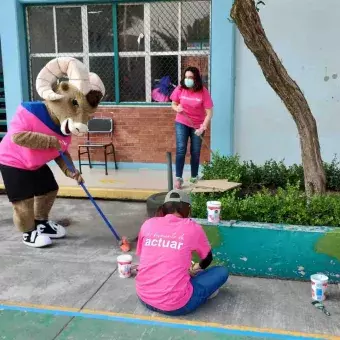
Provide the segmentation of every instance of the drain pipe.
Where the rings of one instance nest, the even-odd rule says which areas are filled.
[[[167,168],[168,186],[168,191],[174,190],[173,189],[173,181],[172,164],[172,156],[171,152],[167,152],[166,154],[167,158]]]

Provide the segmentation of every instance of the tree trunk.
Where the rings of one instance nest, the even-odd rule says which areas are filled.
[[[234,21],[243,37],[246,45],[254,55],[258,62],[267,81],[283,102],[293,118],[296,124],[300,138],[301,153],[304,172],[305,188],[307,195],[317,194],[321,194],[325,192],[326,180],[321,156],[316,123],[308,104],[302,92],[297,84],[288,74],[271,45],[267,38],[255,5],[254,0],[235,0],[231,12],[231,17]]]

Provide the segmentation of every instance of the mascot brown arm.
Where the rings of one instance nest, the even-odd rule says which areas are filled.
[[[49,136],[41,133],[33,132],[21,132],[13,135],[12,139],[14,143],[20,146],[25,147],[32,149],[45,149],[54,148],[59,150],[60,148],[60,144],[57,138],[53,136]]]
[[[65,162],[62,158],[61,156],[57,157],[55,160],[59,167],[66,176],[70,178],[74,179],[79,183],[85,182],[84,181],[78,170],[75,169],[72,158],[68,151],[66,151],[65,153],[64,151],[64,156],[68,159],[69,163],[73,165],[73,168],[76,170],[73,172],[71,172],[68,168]]]
[[[13,135],[13,142],[18,145],[32,149],[46,149],[53,148],[61,151],[61,147],[59,141],[56,137],[34,132],[20,132],[22,133],[17,133]],[[64,174],[68,177],[74,179],[79,183],[83,182],[83,179],[78,170],[76,170],[73,172],[70,171],[61,156],[60,156],[55,159],[55,161]],[[70,164],[74,165],[72,158],[68,151],[64,152],[64,156],[68,159]]]

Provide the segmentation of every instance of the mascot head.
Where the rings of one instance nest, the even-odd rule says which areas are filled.
[[[38,93],[44,100],[51,117],[56,123],[60,125],[61,131],[64,135],[72,135],[80,136],[88,131],[87,124],[90,118],[94,113],[105,93],[105,88],[100,78],[94,73],[89,72],[83,63],[74,58],[68,57],[61,57],[52,60],[41,70],[37,77],[36,84],[36,88]]]

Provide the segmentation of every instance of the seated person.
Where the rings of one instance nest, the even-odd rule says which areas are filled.
[[[228,280],[228,272],[225,267],[219,266],[204,270],[211,264],[213,257],[207,237],[202,227],[189,218],[191,211],[191,202],[189,197],[184,191],[172,190],[167,195],[157,217],[152,218],[146,221],[141,228],[138,239],[137,254],[140,258],[136,283],[137,294],[142,303],[150,310],[173,316],[185,315],[195,310],[211,297],[216,295],[219,289]],[[202,261],[191,266],[192,252],[196,251]]]

